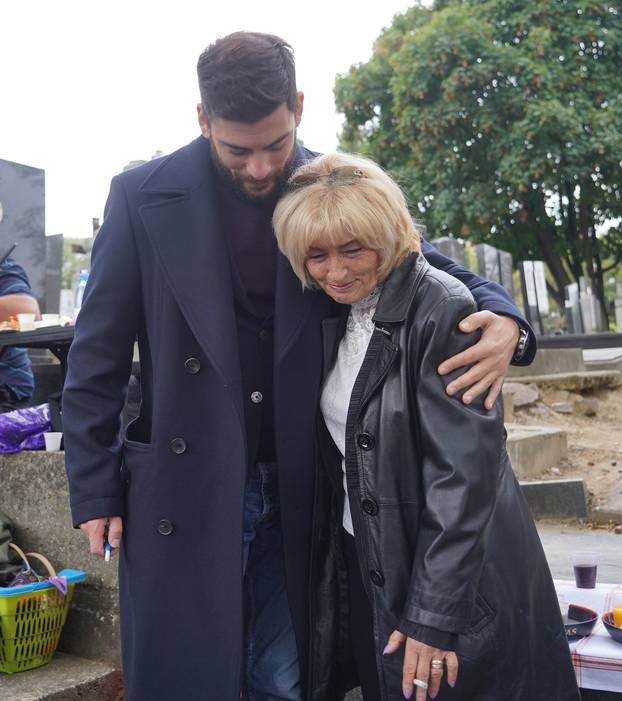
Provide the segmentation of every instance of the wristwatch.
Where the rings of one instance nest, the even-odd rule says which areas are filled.
[[[526,349],[529,336],[529,332],[520,326],[519,331],[519,337],[512,360],[512,362],[518,362],[522,360],[525,354]]]

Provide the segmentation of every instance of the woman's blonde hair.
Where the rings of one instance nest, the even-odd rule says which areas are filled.
[[[354,238],[366,248],[376,251],[379,257],[378,280],[382,281],[410,252],[420,252],[420,236],[409,212],[402,190],[382,168],[372,161],[363,157],[340,153],[334,153],[321,156],[298,168],[289,179],[286,193],[278,203],[273,216],[273,224],[279,248],[288,259],[294,271],[305,287],[314,287],[313,281],[308,274],[305,266],[309,250],[321,239],[335,245]]]

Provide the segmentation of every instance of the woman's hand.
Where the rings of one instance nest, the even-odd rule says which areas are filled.
[[[480,311],[470,315],[460,322],[459,327],[462,332],[471,332],[481,328],[482,334],[480,340],[466,350],[451,357],[438,367],[439,374],[444,375],[458,368],[473,364],[471,368],[446,387],[447,394],[452,395],[461,390],[467,389],[462,398],[463,404],[468,404],[488,389],[485,407],[491,409],[500,391],[519,338],[519,326],[512,317],[498,315],[488,311]]]
[[[441,650],[407,637],[396,629],[391,635],[382,654],[394,654],[406,640],[403,668],[403,676],[402,685],[404,697],[408,700],[412,698],[413,690],[416,690],[416,701],[425,701],[427,693],[432,700],[437,696],[444,671],[446,667],[448,684],[453,687],[456,682],[458,671],[458,661],[454,652]],[[414,684],[415,679],[428,685],[428,689]],[[443,666],[436,663],[432,665],[432,661],[443,661]]]

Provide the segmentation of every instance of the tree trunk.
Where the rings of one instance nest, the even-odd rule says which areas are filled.
[[[557,288],[553,294],[560,309],[564,309],[565,292],[564,287],[570,283],[570,279],[556,251],[557,230],[547,215],[544,204],[544,194],[540,190],[526,201],[526,210],[538,242],[542,256],[552,275]]]
[[[577,229],[577,221],[574,197],[574,189],[571,183],[565,182],[564,187],[568,201],[568,210],[565,228],[572,273],[578,285],[579,279],[582,274],[581,257],[578,240]]]

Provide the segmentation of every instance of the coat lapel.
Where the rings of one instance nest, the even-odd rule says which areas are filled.
[[[153,195],[153,200],[141,206],[140,213],[149,238],[157,254],[166,279],[187,322],[209,360],[227,383],[240,383],[241,379],[230,265],[227,247],[221,232],[209,153],[209,143],[202,137],[168,157],[156,171],[141,185],[141,192]]]

